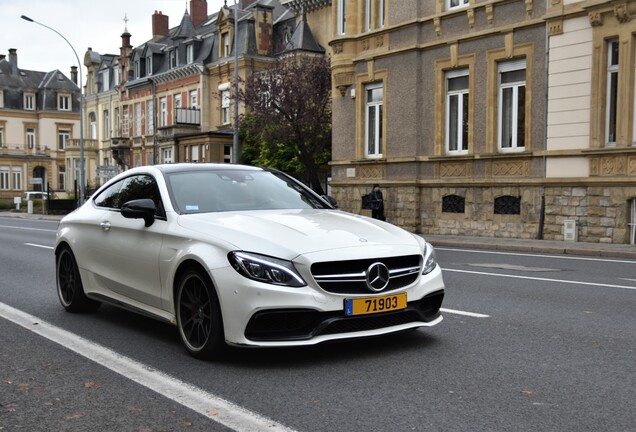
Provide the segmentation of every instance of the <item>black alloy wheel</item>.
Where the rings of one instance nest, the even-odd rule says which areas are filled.
[[[58,251],[56,255],[56,277],[58,297],[63,307],[70,312],[84,312],[93,311],[100,307],[100,303],[90,299],[85,295],[76,259],[69,248],[65,247]]]
[[[207,274],[195,269],[189,269],[181,277],[179,281],[176,302],[177,323],[181,340],[188,351],[192,356],[202,359],[209,359],[220,355],[225,347],[224,336],[220,307],[216,293]]]

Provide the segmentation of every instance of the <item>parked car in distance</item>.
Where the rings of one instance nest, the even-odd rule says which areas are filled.
[[[228,345],[270,347],[313,345],[327,341],[380,335],[434,325],[442,320],[440,309],[444,295],[443,277],[432,246],[422,238],[391,224],[337,210],[330,202],[291,177],[274,170],[227,164],[169,164],[134,168],[116,176],[95,192],[80,208],[60,220],[55,247],[57,293],[63,307],[70,312],[92,311],[105,302],[174,324],[187,351],[197,358],[213,358]]]
[[[36,191],[27,191],[23,193],[22,199],[23,201],[34,200],[41,200],[46,199],[47,194],[46,192]]]

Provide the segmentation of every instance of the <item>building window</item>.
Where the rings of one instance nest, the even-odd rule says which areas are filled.
[[[221,124],[226,125],[230,123],[230,94],[229,90],[221,91]]]
[[[151,99],[146,102],[146,134],[150,135],[154,133],[154,116],[155,118],[154,109],[154,101],[155,100]]]
[[[116,107],[115,110],[115,137],[120,137],[120,111],[119,107]]]
[[[372,4],[373,0],[365,0],[365,20],[364,27],[367,32],[371,30],[372,12]]]
[[[226,32],[222,34],[221,39],[221,57],[228,57],[230,54],[230,47],[229,34]]]
[[[337,15],[337,31],[338,35],[344,35],[346,27],[346,0],[338,0]]]
[[[25,94],[24,97],[24,109],[27,110],[34,110],[35,108],[35,95],[33,94]]]
[[[140,69],[140,60],[136,60],[134,63],[134,70],[135,78],[140,78],[141,74]]]
[[[90,135],[90,139],[96,139],[97,137],[97,133],[96,116],[95,112],[91,112],[90,114],[89,112],[89,119]]]
[[[109,111],[104,109],[103,114],[103,134],[105,139],[109,139],[110,137],[110,124]]]
[[[21,167],[14,167],[16,166],[12,167],[12,188],[15,192],[16,191],[22,190],[22,171]]]
[[[469,5],[469,0],[446,0],[446,4],[447,10],[450,10],[465,7]]]
[[[58,95],[58,109],[64,111],[69,111],[70,109],[70,96],[68,95]]]
[[[195,163],[198,162],[199,162],[199,147],[198,145],[195,145],[191,146],[191,162]]]
[[[62,165],[58,166],[58,190],[62,190],[62,191],[66,189],[66,169],[65,165]]]
[[[446,72],[446,79],[446,151],[448,153],[465,153],[468,149],[469,109],[469,78],[468,69],[457,70],[459,71]]]
[[[524,58],[523,60],[499,63],[499,83],[498,114],[499,126],[498,130],[499,134],[499,151],[512,151],[523,150],[525,145],[526,101],[526,62]]]
[[[124,105],[123,110],[122,129],[122,135],[126,137],[128,137],[130,132],[129,129],[129,107]]]
[[[169,64],[171,69],[174,68],[176,68],[178,63],[177,51],[176,49],[169,51]]]
[[[152,75],[153,71],[153,65],[152,56],[148,56],[146,59],[146,75],[148,76]]]
[[[163,152],[163,163],[171,163],[173,162],[172,157],[172,149],[164,149]]]
[[[378,9],[379,17],[378,15],[379,28],[383,28],[385,24],[385,9],[386,5],[385,4],[385,0],[378,0]]]
[[[137,137],[142,135],[142,116],[141,103],[135,103],[135,136],[138,136]]]
[[[26,131],[26,139],[27,149],[35,149],[36,137],[36,133],[34,128],[27,128]]]
[[[606,115],[606,144],[609,146],[616,146],[618,92],[619,56],[619,42],[616,38],[607,42],[608,54],[607,76]]]
[[[67,145],[67,143],[70,139],[71,138],[71,134],[70,130],[65,130],[61,129],[59,130],[58,131],[58,150],[65,150]]]
[[[162,97],[160,100],[160,126],[167,126],[167,101],[166,97]]]
[[[191,64],[194,60],[194,45],[192,44],[188,44],[186,47],[186,60],[187,64]]]
[[[4,127],[0,127],[0,147],[4,146],[5,145],[4,134]]]
[[[181,94],[175,94],[173,97],[174,105],[175,109],[182,108],[182,98]]]
[[[4,95],[2,90],[0,90],[0,108],[3,108],[4,106]]]
[[[0,190],[9,190],[10,188],[9,176],[10,177],[9,171],[9,167],[7,166],[0,166]]]
[[[193,109],[198,109],[198,91],[196,90],[190,91],[190,95],[189,93],[190,99],[190,108]]]
[[[232,145],[227,144],[225,145],[224,146],[224,155],[223,162],[226,163],[232,163],[232,152],[233,150]]]
[[[465,213],[465,198],[461,196],[455,195],[448,195],[443,197],[442,202],[442,212],[447,213]]]
[[[382,141],[383,97],[383,87],[381,83],[379,84],[366,85],[365,90],[365,141],[366,157],[381,157],[383,152]]]
[[[507,215],[520,215],[521,198],[513,196],[507,195],[505,196],[501,196],[496,198],[494,202],[494,214]]]

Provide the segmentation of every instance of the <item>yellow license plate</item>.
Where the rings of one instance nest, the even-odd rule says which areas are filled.
[[[407,293],[400,293],[398,294],[376,297],[349,299],[345,299],[345,314],[348,316],[371,314],[404,309],[407,307]]]

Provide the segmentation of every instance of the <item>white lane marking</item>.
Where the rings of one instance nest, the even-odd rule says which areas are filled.
[[[4,225],[0,225],[0,228],[4,228],[15,229],[33,231],[51,232],[55,233],[58,230],[44,229],[27,227],[13,226]]]
[[[636,279],[626,278],[620,278],[618,279],[624,280],[636,282]]]
[[[53,325],[31,315],[0,302],[0,316],[77,353],[194,411],[233,430],[242,431],[293,432],[293,430],[285,426],[192,385],[188,384],[148,366],[133,360],[95,343]]]
[[[530,280],[551,282],[569,284],[593,286],[636,290],[636,286],[628,286],[608,284],[589,282],[565,280],[545,278],[503,274],[483,272],[472,271],[453,269],[443,268],[443,272],[454,272],[499,277],[523,279]]]
[[[485,250],[457,249],[453,248],[435,247],[435,250],[439,250],[463,252],[482,254],[491,254],[504,255],[530,257],[549,258],[572,260],[591,261],[618,263],[625,263],[634,264],[636,261],[632,260],[625,260],[602,258],[585,257],[570,255],[553,255],[535,254],[512,252],[493,251]]]
[[[48,249],[52,250],[55,248],[51,246],[49,246],[36,244],[30,243],[24,243],[25,246],[29,246],[34,247]]]
[[[472,317],[479,318],[488,318],[491,316],[489,315],[481,314],[477,313],[462,311],[450,309],[443,308],[439,308],[441,312],[459,315]]]

